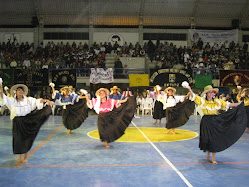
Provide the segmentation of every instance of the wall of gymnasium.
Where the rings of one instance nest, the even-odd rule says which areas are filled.
[[[53,41],[56,44],[61,41],[64,43],[69,42],[71,45],[74,41],[77,44],[82,43],[86,43],[90,44],[94,42],[98,43],[102,42],[110,42],[112,37],[115,35],[121,36],[123,42],[132,43],[134,46],[138,41],[142,45],[149,40],[144,39],[143,36],[144,33],[149,33],[168,34],[166,33],[175,34],[179,33],[186,34],[186,41],[178,40],[159,40],[162,42],[167,41],[168,43],[172,43],[178,47],[182,46],[191,46],[191,42],[188,36],[188,29],[163,29],[131,28],[91,28],[93,29],[87,28],[34,28],[0,28],[0,42],[6,42],[10,39],[16,38],[20,44],[22,42],[27,43],[25,42],[34,43],[36,47],[41,41],[45,46],[49,42]],[[90,38],[82,40],[72,39],[74,40],[66,39],[44,39],[44,33],[88,33]],[[243,31],[239,30],[239,42],[242,46],[243,35],[249,35],[249,31]],[[155,43],[157,40],[151,40]]]
[[[183,46],[191,45],[191,43],[188,39],[187,33],[187,29],[166,29],[168,30],[162,29],[150,29],[128,28],[95,28],[91,29],[87,28],[0,28],[0,42],[8,42],[8,39],[10,39],[10,35],[16,37],[19,43],[25,42],[34,43],[36,47],[41,41],[45,46],[49,42],[53,41],[56,45],[59,41],[60,42],[72,44],[74,42],[77,44],[82,43],[84,44],[85,42],[89,44],[95,42],[99,44],[101,42],[110,42],[113,36],[117,35],[121,37],[122,42],[132,43],[134,46],[138,41],[142,45],[149,40],[143,39],[143,33],[160,33],[158,34],[166,33],[181,33],[186,34],[186,41],[172,40],[159,40],[162,42],[166,41],[172,43],[178,47]],[[81,40],[73,39],[44,39],[44,33],[89,33],[89,38],[84,40],[80,39]],[[157,40],[151,40],[155,43]]]

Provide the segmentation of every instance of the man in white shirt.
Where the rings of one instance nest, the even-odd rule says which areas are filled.
[[[28,56],[23,62],[23,68],[29,68],[31,66],[30,59],[29,61]]]

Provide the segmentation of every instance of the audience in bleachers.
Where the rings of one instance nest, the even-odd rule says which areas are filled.
[[[0,68],[32,68],[36,69],[45,68],[88,68],[97,67],[106,68],[105,64],[106,54],[113,52],[117,54],[118,57],[125,56],[139,57],[147,55],[151,62],[156,61],[157,62],[156,69],[167,68],[192,69],[203,69],[195,72],[198,74],[206,74],[205,69],[212,69],[213,73],[217,69],[249,69],[249,59],[248,46],[245,42],[242,46],[233,42],[216,43],[212,45],[208,43],[203,43],[200,39],[197,43],[193,43],[192,48],[182,47],[177,47],[171,43],[157,41],[155,45],[152,41],[145,42],[142,47],[138,42],[134,45],[130,43],[129,45],[125,42],[121,47],[117,42],[113,45],[109,42],[97,44],[95,41],[91,47],[86,43],[82,44],[81,42],[77,45],[74,41],[72,44],[59,42],[56,45],[53,41],[49,42],[45,45],[41,42],[39,46],[35,49],[34,44],[24,43],[14,43],[6,42],[0,43]],[[89,70],[81,70],[78,74],[80,77],[88,74]]]

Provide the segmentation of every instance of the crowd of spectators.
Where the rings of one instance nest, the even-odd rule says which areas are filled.
[[[214,43],[212,46],[208,43],[204,44],[200,39],[197,43],[193,43],[192,48],[182,47],[178,48],[171,43],[169,45],[166,41],[164,44],[160,43],[156,47],[155,53],[149,55],[151,60],[157,60],[157,68],[168,68],[191,69],[197,69],[196,74],[204,74],[206,73],[205,69],[210,69],[214,71],[220,69],[228,70],[235,69],[249,69],[249,60],[248,45],[249,44],[245,43],[241,46],[232,42],[228,43],[227,41],[223,43]]]
[[[203,43],[201,39],[196,43],[193,43],[192,47],[177,47],[172,43],[156,41],[155,45],[152,41],[145,42],[142,47],[138,42],[135,45],[124,43],[121,47],[117,42],[113,45],[109,42],[97,44],[96,41],[91,47],[86,43],[82,44],[81,42],[77,45],[74,41],[72,44],[60,42],[56,44],[53,42],[49,42],[45,45],[41,42],[37,48],[34,48],[34,44],[24,43],[0,43],[0,68],[31,68],[35,69],[54,68],[99,68],[97,67],[106,68],[106,54],[113,53],[120,57],[126,56],[139,57],[147,55],[152,63],[156,61],[156,69],[167,68],[190,69],[199,69],[198,74],[206,73],[200,70],[203,69],[226,69],[249,69],[249,61],[248,44],[245,43],[241,46],[233,42],[215,43],[211,45],[208,43]],[[124,68],[117,59],[114,68]],[[86,70],[81,70],[80,75],[86,75]]]

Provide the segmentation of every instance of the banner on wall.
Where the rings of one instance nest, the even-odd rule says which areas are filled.
[[[1,77],[3,81],[3,85],[5,86],[7,86],[5,85],[10,86],[14,84],[13,80],[14,76],[14,69],[0,69],[0,77]]]
[[[123,46],[124,42],[124,39],[122,35],[118,33],[114,33],[116,34],[111,34],[108,38],[108,43],[109,41],[112,45],[112,46],[116,43],[121,46]]]
[[[150,72],[150,85],[153,86],[158,85],[166,87],[180,87],[182,82],[185,81],[189,82],[190,86],[191,85],[193,84],[192,71],[193,70],[189,70],[171,69],[162,69],[158,70],[154,69],[155,70],[151,69]]]
[[[103,83],[112,83],[114,81],[113,74],[113,69],[111,68],[105,68],[107,69],[101,68],[91,68],[90,81],[90,83],[96,84]]]
[[[129,87],[134,87],[145,86],[149,86],[149,75],[147,74],[129,74]]]
[[[46,69],[37,70],[31,69],[15,69],[14,74],[14,84],[24,84],[28,86],[29,87],[35,87],[48,86],[48,70]]]
[[[205,42],[223,42],[228,41],[229,43],[233,41],[236,43],[238,42],[238,31],[237,29],[231,30],[203,30],[189,29],[188,31],[190,38],[192,42],[197,42],[200,37],[202,41]]]
[[[52,81],[55,85],[56,89],[66,86],[72,85],[75,89],[76,85],[76,69],[71,69],[69,70],[52,70]]]
[[[212,75],[195,75],[195,88],[203,88],[208,85],[212,85]]]
[[[128,43],[126,44],[133,43],[131,44],[135,45],[135,43],[139,41],[139,33],[135,32],[134,33],[130,32],[94,32],[93,35],[93,41],[96,41],[98,43],[102,42],[102,43],[106,42],[109,43],[109,41],[112,45],[112,46],[116,43],[121,46],[123,46],[126,41]]]
[[[221,70],[219,71],[220,77],[220,86],[233,87],[240,86],[245,87],[249,87],[249,71],[245,71],[227,70]]]

